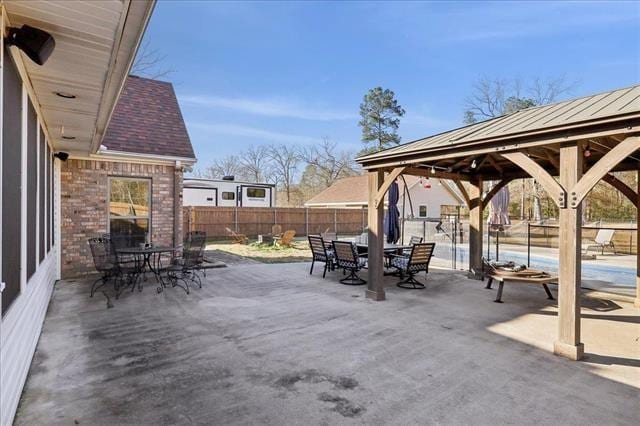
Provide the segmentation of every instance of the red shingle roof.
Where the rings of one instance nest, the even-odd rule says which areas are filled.
[[[176,97],[171,83],[134,76],[129,76],[127,80],[103,139],[102,144],[111,150],[143,154],[161,155],[175,157],[196,158],[194,153]]]

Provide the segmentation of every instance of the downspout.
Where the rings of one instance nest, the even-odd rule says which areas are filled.
[[[173,199],[174,211],[173,242],[173,246],[176,247],[182,242],[182,192],[182,179],[183,167],[180,161],[176,161],[174,169],[174,184]]]

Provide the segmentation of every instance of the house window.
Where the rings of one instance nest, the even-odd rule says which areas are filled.
[[[146,242],[150,233],[151,189],[151,179],[142,179],[110,177],[109,212],[109,227],[112,238],[120,239],[122,245],[133,246]]]
[[[422,218],[426,218],[427,216],[427,206],[425,205],[420,205],[419,208],[418,217]]]
[[[247,196],[251,198],[265,198],[266,196],[266,190],[263,188],[247,188]]]
[[[235,194],[232,192],[222,192],[222,199],[225,200],[234,200],[235,198]]]

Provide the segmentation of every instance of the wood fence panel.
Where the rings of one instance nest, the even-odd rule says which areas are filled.
[[[308,231],[311,234],[317,234],[328,230],[343,235],[355,235],[361,233],[366,223],[366,212],[361,209],[322,209],[288,208],[232,207],[211,207],[189,206],[184,208],[184,231],[196,230],[206,232],[208,237],[215,238],[223,238],[228,237],[227,228],[254,238],[258,235],[271,234],[274,223],[280,225],[283,232],[290,229],[295,230],[297,236],[306,236]]]

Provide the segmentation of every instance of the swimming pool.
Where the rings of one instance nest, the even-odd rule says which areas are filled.
[[[636,287],[636,269],[627,267],[606,265],[600,265],[582,262],[582,278],[609,282],[613,284],[628,287]],[[531,257],[530,267],[556,273],[558,272],[558,259],[549,257],[540,256],[536,256],[532,254]],[[527,264],[527,255],[524,253],[506,250],[500,250],[500,260],[510,260],[520,264]],[[444,244],[437,244],[433,256],[441,259],[452,260],[451,246]],[[456,258],[458,268],[464,268],[468,263],[468,247],[464,246],[458,246],[456,250],[457,254]],[[495,256],[495,252],[491,252],[491,257]]]

